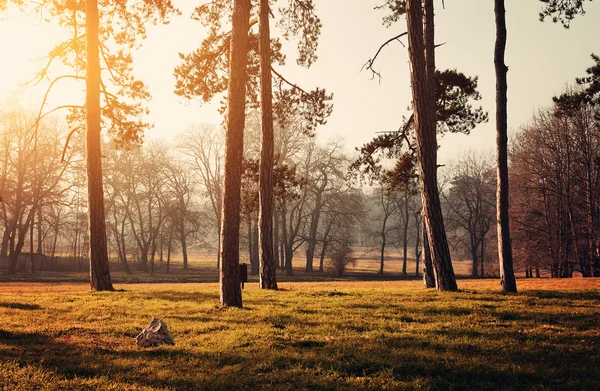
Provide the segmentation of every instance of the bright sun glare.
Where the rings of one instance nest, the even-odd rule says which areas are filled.
[[[1,61],[0,76],[0,101],[16,100],[27,106],[38,108],[50,81],[43,81],[36,86],[29,85],[25,88],[26,83],[34,79],[35,75],[46,63],[45,57],[52,48],[67,37],[68,33],[65,29],[47,23],[34,15],[24,15],[16,9],[9,9],[4,17],[0,18],[0,57]],[[75,103],[81,104],[82,86],[65,82],[62,86],[51,94],[48,104],[52,105],[60,101],[64,104],[65,100]],[[56,76],[66,70],[57,62],[50,72],[50,77]]]

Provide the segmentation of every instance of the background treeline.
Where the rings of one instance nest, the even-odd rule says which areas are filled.
[[[392,252],[399,250],[402,274],[420,275],[422,241],[421,202],[416,180],[409,181],[407,186],[389,186],[389,182],[377,176],[368,186],[348,173],[355,158],[338,139],[322,144],[303,130],[302,119],[275,130],[275,172],[274,253],[278,267],[290,276],[298,270],[343,273],[348,265],[366,259],[377,262],[377,272],[384,273]],[[215,271],[219,263],[218,255],[225,131],[220,127],[202,124],[190,127],[175,137],[173,142],[149,142],[140,147],[120,149],[107,140],[103,155],[107,233],[113,267],[125,272],[169,273],[174,264],[182,272],[190,267],[189,252],[213,259]],[[598,275],[599,266],[600,115],[591,93],[578,87],[555,99],[553,106],[540,112],[514,135],[511,152],[511,189],[513,242],[517,272],[530,276],[572,277],[576,271],[584,276]],[[83,136],[73,133],[68,148],[63,150],[69,132],[61,119],[46,119],[36,127],[36,115],[14,105],[0,114],[1,172],[0,182],[2,234],[0,267],[7,272],[49,270],[87,271],[89,248]],[[471,151],[441,169],[440,187],[448,238],[456,259],[469,260],[473,277],[496,275],[495,168],[491,155]],[[241,255],[255,275],[258,271],[258,160],[260,148],[260,117],[251,111],[246,127],[242,195]]]

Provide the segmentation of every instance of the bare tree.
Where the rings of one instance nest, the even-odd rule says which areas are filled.
[[[222,174],[224,139],[220,128],[210,125],[203,124],[201,125],[194,125],[187,129],[177,140],[178,149],[183,155],[188,163],[193,169],[193,173],[202,188],[202,194],[208,199],[214,218],[217,234],[217,248],[220,249],[221,231],[222,195]],[[217,269],[219,268],[220,262],[220,251],[217,251]]]

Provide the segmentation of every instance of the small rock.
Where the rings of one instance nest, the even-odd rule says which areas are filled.
[[[164,344],[175,345],[173,337],[167,330],[167,325],[161,320],[155,317],[150,323],[136,338],[137,345],[143,347],[147,347],[158,346]]]

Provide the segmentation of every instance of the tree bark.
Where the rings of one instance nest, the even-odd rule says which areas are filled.
[[[404,202],[404,209],[403,242],[403,259],[402,274],[405,275],[407,274],[407,261],[408,257],[407,253],[408,249],[408,238],[409,216],[408,191],[408,188],[405,193]]]
[[[183,216],[182,216],[180,221],[179,232],[180,239],[182,252],[183,266],[183,267],[186,271],[188,268],[188,259],[187,244],[185,228],[185,224]]]
[[[423,245],[423,279],[425,288],[433,288],[436,286],[435,281],[434,270],[432,262],[429,243],[425,225],[423,221],[422,227]]]
[[[251,0],[234,0],[232,20],[232,27],[229,59],[228,104],[226,127],[226,137],[221,236],[220,301],[222,305],[242,307],[242,299],[239,275],[239,240],[242,162],[243,152],[243,138],[245,119],[245,89],[247,76],[246,71],[248,47],[248,31]]]
[[[415,273],[416,277],[420,277],[420,271],[419,273],[420,264],[420,260],[421,256],[420,247],[421,231],[419,219],[419,214],[415,213],[415,233],[416,237],[415,250],[415,258],[416,266]]]
[[[498,249],[501,283],[503,291],[509,293],[516,293],[517,289],[513,266],[512,250],[509,227],[509,192],[507,132],[507,74],[508,68],[504,62],[507,32],[506,28],[504,0],[495,0],[496,40],[494,54],[494,62],[496,74],[496,119],[497,141],[497,217]]]
[[[98,291],[113,290],[109,267],[104,208],[104,202],[100,137],[101,126],[100,111],[100,93],[101,73],[99,57],[99,45],[98,30],[99,16],[97,0],[86,0],[86,28],[87,50],[86,87],[86,109],[87,129],[86,136],[87,158],[88,193],[88,203],[90,242],[90,287]]]
[[[423,9],[420,0],[407,0],[407,20],[410,66],[416,139],[424,223],[426,228],[435,275],[437,289],[441,291],[454,291],[458,290],[455,278],[445,231],[437,182],[437,147],[436,132],[435,83],[434,76],[435,66],[434,51],[433,0],[425,0],[425,27],[423,23]]]
[[[259,23],[259,37],[260,69],[261,117],[262,127],[259,187],[259,246],[260,250],[259,263],[259,285],[261,289],[277,289],[275,261],[273,249],[273,176],[274,152],[274,134],[273,125],[272,102],[271,61],[270,51],[269,0],[260,0]]]
[[[273,243],[274,265],[279,268],[281,264],[280,261],[280,257],[279,244],[280,240],[279,233],[279,218],[277,210],[274,208],[273,213],[274,211],[273,226]]]

